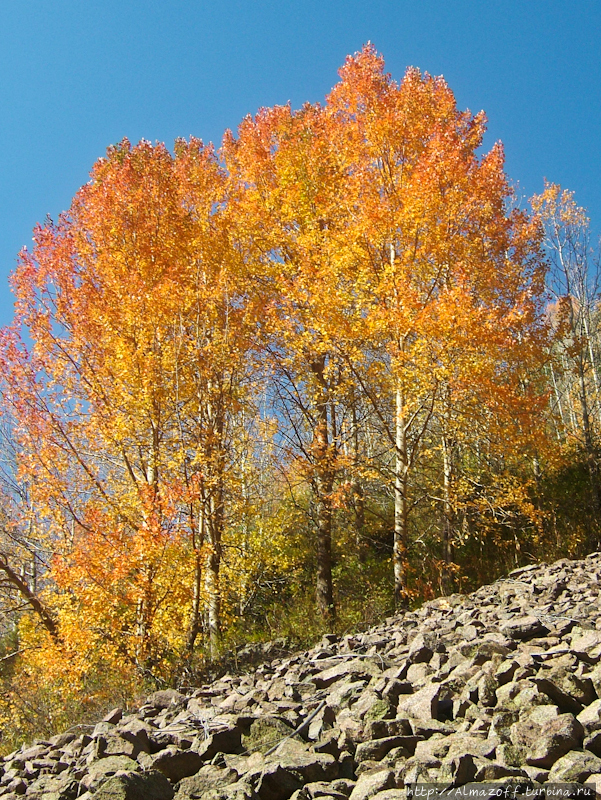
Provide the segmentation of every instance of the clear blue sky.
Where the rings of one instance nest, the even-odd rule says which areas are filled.
[[[6,280],[21,247],[30,243],[34,224],[67,208],[73,196],[107,146],[123,138],[159,140],[171,147],[176,137],[193,135],[219,143],[225,128],[235,127],[244,115],[266,105],[322,100],[337,78],[337,68],[369,39],[385,57],[388,70],[400,80],[408,64],[446,78],[462,109],[485,110],[489,119],[488,146],[500,138],[506,146],[508,175],[525,196],[541,190],[544,177],[576,191],[576,201],[588,208],[595,229],[601,229],[601,7],[599,0],[375,0],[216,0],[3,0],[0,9],[0,324],[10,323],[13,303]]]

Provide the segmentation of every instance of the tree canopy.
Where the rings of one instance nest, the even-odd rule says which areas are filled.
[[[567,359],[576,358],[581,414],[572,413],[574,433],[581,431],[591,491],[599,492],[590,394],[592,377],[597,407],[596,355],[591,326],[597,296],[559,287],[561,314],[549,315],[546,247],[556,247],[565,279],[572,275],[558,249],[556,195],[549,187],[530,214],[515,207],[499,142],[482,155],[485,116],[459,110],[446,82],[410,68],[399,84],[386,73],[382,57],[370,45],[347,59],[325,104],[262,109],[225,136],[219,152],[195,139],[177,141],[173,154],[162,144],[120,142],[99,160],[66,213],[36,229],[33,250],[23,250],[14,278],[15,321],[1,336],[5,446],[3,543],[0,560],[7,606],[31,680],[58,685],[66,668],[74,693],[105,669],[120,676],[124,686],[141,676],[160,683],[197,667],[206,653],[216,658],[241,628],[284,630],[283,616],[313,589],[319,626],[332,629],[373,592],[381,612],[490,576],[558,536],[551,486],[568,463]],[[567,237],[582,219],[559,217]],[[566,344],[558,364],[557,341]]]

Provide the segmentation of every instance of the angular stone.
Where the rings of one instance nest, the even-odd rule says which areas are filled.
[[[329,692],[327,699],[327,705],[336,710],[348,706],[363,690],[365,686],[365,681],[357,681],[350,679],[343,681],[339,681],[337,685]]]
[[[583,710],[583,705],[574,697],[562,689],[556,681],[543,677],[541,678],[534,678],[533,682],[538,689],[549,697],[551,701],[559,707],[562,711],[577,715]]]
[[[248,733],[241,740],[242,746],[250,753],[258,752],[265,753],[292,733],[294,729],[291,725],[278,717],[264,716],[254,720]],[[206,760],[213,757],[208,752],[234,753],[236,746],[240,747],[240,731],[228,731],[231,743],[226,735],[217,733],[210,737],[213,741],[211,747],[205,753],[199,750]],[[227,746],[231,749],[223,750],[223,746]]]
[[[416,745],[420,739],[412,736],[393,736],[363,742],[357,745],[355,756],[355,760],[358,762],[369,760],[379,761],[390,752],[393,748],[402,748],[403,752],[408,756],[414,754]]]
[[[147,697],[146,702],[147,704],[160,709],[166,709],[175,706],[187,703],[188,698],[184,695],[174,689],[166,689],[162,690],[158,690]]]
[[[390,705],[385,701],[381,700],[375,692],[370,687],[366,687],[352,705],[352,712],[354,716],[363,720],[367,719],[382,718],[386,718],[394,715],[394,709],[390,708],[389,713],[385,713],[385,707]],[[379,714],[373,715],[374,707],[379,707]]]
[[[110,757],[100,759],[89,765],[88,774],[92,776],[108,776],[120,771],[139,771],[141,768],[134,760],[126,756],[108,756]]]
[[[586,781],[589,776],[601,772],[601,759],[592,753],[587,751],[571,751],[558,760],[553,766],[550,771],[548,777],[548,782],[575,782],[582,783]]]
[[[480,678],[477,685],[478,695],[478,700],[480,704],[486,707],[495,707],[497,700],[496,695],[496,691],[498,687],[498,683],[494,677],[485,673]]]
[[[355,659],[348,661],[342,661],[338,664],[313,676],[312,679],[317,689],[327,688],[337,681],[352,675],[355,679],[360,678],[368,679],[381,672],[380,668],[374,662],[369,659]]]
[[[364,734],[366,739],[379,739],[394,736],[410,736],[414,734],[408,719],[398,718],[390,720],[374,720],[367,723],[364,729]]]
[[[119,735],[127,739],[131,739],[132,735],[140,743],[141,749],[150,752],[152,747],[151,738],[156,729],[143,720],[136,718],[126,720],[122,721],[117,728]]]
[[[497,669],[494,674],[497,681],[500,686],[504,685],[513,680],[513,677],[519,668],[519,665],[517,661],[513,659],[508,659],[501,664]]]
[[[548,704],[544,705],[536,705],[524,712],[523,709],[520,713],[520,719],[526,719],[536,724],[544,727],[547,724],[559,718],[560,714],[558,707],[552,704]]]
[[[501,644],[494,641],[485,641],[478,645],[472,656],[472,662],[477,665],[480,666],[487,662],[491,661],[496,656],[500,656],[505,657],[511,652],[509,648]]]
[[[470,782],[474,780],[478,770],[474,757],[470,754],[467,753],[444,760],[440,768],[439,775],[441,781],[446,782],[451,782],[455,785],[461,785]]]
[[[126,734],[113,736],[107,738],[103,754],[106,756],[116,755],[114,756],[123,755],[135,759],[141,751],[149,752],[149,746],[146,742],[144,745],[139,741],[135,735]]]
[[[192,748],[202,757],[203,761],[209,761],[218,753],[238,753],[242,748],[242,741],[241,730],[238,728],[231,728],[224,730],[215,732],[207,738],[198,738],[193,741]]]
[[[317,753],[324,753],[332,755],[336,759],[338,759],[340,755],[341,749],[338,744],[339,732],[336,730],[330,730],[320,740],[313,745],[313,750]]]
[[[511,740],[514,745],[525,748],[526,753],[526,761],[528,765],[546,769],[552,767],[554,763],[568,752],[581,746],[584,734],[583,726],[570,714],[563,714],[554,719],[548,719],[539,725],[531,719],[517,722],[513,725],[511,731]]]
[[[324,731],[331,729],[336,720],[336,716],[332,708],[326,705],[313,719],[308,728],[307,735],[310,740],[315,741],[319,739],[323,735]]]
[[[102,721],[113,724],[117,724],[122,718],[123,714],[123,710],[119,707],[113,709],[104,716]]]
[[[306,746],[299,741],[289,740],[282,743],[272,755],[267,758],[271,761],[276,762],[289,772],[299,777],[303,782],[330,781],[338,777],[338,765],[336,759],[331,754],[310,752]]]
[[[263,766],[263,768],[246,776],[255,787],[255,795],[261,800],[287,800],[298,789],[303,785],[303,782],[298,776],[284,768],[280,764],[272,763]]]
[[[198,800],[206,796],[209,791],[217,785],[221,788],[237,782],[239,777],[237,772],[233,769],[227,767],[223,768],[215,765],[204,765],[196,774],[184,778],[179,782],[176,800]]]
[[[535,685],[527,685],[519,691],[519,692],[513,699],[513,705],[522,711],[527,710],[535,706],[549,705],[553,705],[554,703],[551,697]]]
[[[468,754],[476,757],[489,758],[493,756],[495,751],[495,743],[488,739],[478,736],[474,736],[467,733],[457,733],[447,737],[449,747],[446,758],[451,759],[463,755]]]
[[[369,800],[384,790],[395,788],[395,784],[394,771],[387,769],[369,773],[365,773],[360,776],[350,795],[349,800]]]
[[[203,757],[198,753],[193,750],[181,750],[176,747],[171,745],[150,757],[148,764],[151,769],[159,771],[171,781],[175,783],[182,779],[195,774],[202,766],[204,762]]]
[[[203,795],[203,800],[256,800],[257,795],[251,785],[243,779],[230,785],[212,789]]]
[[[601,631],[584,631],[578,635],[573,634],[570,646],[571,651],[580,658],[592,663],[598,663],[601,658]]]
[[[411,684],[406,681],[402,681],[398,679],[391,679],[384,687],[381,692],[383,699],[387,700],[391,703],[396,704],[400,695],[411,694],[413,690]]]
[[[412,695],[404,695],[400,697],[397,712],[399,716],[407,716],[427,720],[437,718],[440,689],[439,685],[433,684],[422,689]]]
[[[495,757],[498,762],[506,766],[513,767],[524,767],[526,755],[524,748],[516,746],[511,743],[503,743],[495,747]]]
[[[409,719],[408,721],[413,735],[425,738],[429,738],[436,734],[440,734],[444,736],[448,735],[454,732],[454,728],[449,724],[434,719],[430,720]]]
[[[46,755],[49,751],[49,747],[46,745],[40,745],[38,744],[21,750],[20,756],[22,760],[26,761],[35,759]]]
[[[587,750],[591,752],[600,757],[601,757],[601,730],[596,730],[590,735],[585,738],[583,744],[583,749]]]
[[[209,706],[200,698],[193,697],[188,700],[187,709],[194,718],[209,721],[218,714],[217,709],[213,706]]]
[[[536,617],[528,615],[521,617],[515,618],[508,621],[500,626],[501,633],[513,639],[522,640],[526,640],[549,633],[549,629]]]
[[[74,800],[78,797],[79,785],[72,775],[62,776],[52,776],[46,775],[40,777],[32,782],[27,789],[27,796],[28,800]],[[25,792],[20,792],[17,794],[22,794]]]
[[[375,699],[363,716],[363,720],[367,723],[373,720],[386,720],[395,717],[396,709],[389,699],[385,698],[380,699]]]
[[[378,793],[372,797],[372,800],[406,800],[406,791],[403,789],[388,789]]]
[[[419,742],[418,741],[414,754],[416,758],[426,763],[434,760],[441,761],[447,754],[450,746],[450,742],[447,737],[441,737],[435,736],[428,740]]]
[[[168,779],[162,773],[150,771],[142,774],[134,772],[128,772],[111,777],[93,794],[94,800],[171,800],[174,796],[174,791]]]
[[[573,697],[584,706],[586,706],[593,702],[597,697],[592,680],[587,676],[581,676],[577,668],[577,663],[576,659],[570,656],[566,656],[565,659],[558,659],[552,662],[538,673],[538,678],[548,678],[552,680],[566,693]]]
[[[601,699],[597,699],[586,707],[578,714],[577,718],[584,728],[587,733],[591,733],[601,728]]]
[[[500,781],[508,777],[526,777],[526,773],[520,768],[507,766],[494,761],[476,758],[475,761],[477,771],[474,777],[474,782],[491,781]]]
[[[419,662],[417,663],[411,664],[407,672],[407,680],[413,687],[423,685],[427,681],[429,676],[432,674],[433,670],[427,662]]]
[[[438,642],[436,635],[429,633],[420,633],[415,636],[410,645],[408,656],[409,661],[413,664],[425,662],[429,662],[437,648]]]

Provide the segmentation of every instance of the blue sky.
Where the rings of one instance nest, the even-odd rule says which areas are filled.
[[[601,4],[596,0],[411,0],[296,0],[292,1],[228,0],[212,3],[201,0],[5,0],[0,7],[0,325],[11,322],[13,301],[6,281],[21,247],[30,243],[34,224],[65,209],[107,146],[123,138],[165,141],[170,148],[176,137],[193,135],[218,143],[227,127],[235,128],[244,115],[264,106],[290,101],[294,107],[323,99],[337,79],[337,68],[369,39],[385,57],[388,70],[400,80],[408,64],[446,78],[462,109],[485,110],[489,119],[488,147],[499,138],[505,143],[508,175],[524,196],[541,190],[544,177],[576,192],[576,201],[588,208],[594,229],[601,230]]]

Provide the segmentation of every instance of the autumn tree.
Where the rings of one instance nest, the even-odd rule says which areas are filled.
[[[2,404],[10,416],[16,465],[1,573],[7,588],[7,607],[18,595],[37,617],[38,627],[28,626],[52,648],[101,662],[162,679],[206,641],[215,656],[230,608],[247,615],[266,572],[285,585],[291,572],[315,564],[316,602],[322,626],[336,623],[336,558],[352,540],[363,576],[375,551],[366,544],[371,531],[393,561],[394,603],[405,606],[416,593],[410,570],[438,570],[441,591],[451,590],[460,548],[495,529],[536,523],[531,482],[545,451],[537,423],[547,400],[543,371],[549,340],[544,314],[544,265],[539,222],[512,208],[500,144],[481,156],[485,116],[459,110],[447,83],[411,68],[399,84],[385,72],[383,60],[370,44],[347,60],[325,104],[263,109],[226,136],[219,156],[197,140],[177,141],[173,155],[162,145],[120,143],[102,158],[64,216],[36,229],[34,249],[23,252],[13,282],[17,300],[15,324],[2,334]]]
[[[321,107],[307,105],[297,113],[285,106],[262,110],[255,118],[247,118],[240,126],[237,138],[227,136],[223,148],[238,214],[247,223],[248,259],[257,282],[261,283],[264,300],[264,351],[271,369],[274,402],[282,425],[280,430],[310,486],[313,500],[312,516],[315,528],[317,569],[316,584],[317,605],[324,618],[334,619],[331,548],[336,478],[340,471],[349,374],[337,352],[344,348],[345,328],[351,327],[353,281],[349,279],[348,215],[344,199],[344,177],[329,129],[332,123],[327,111]]]
[[[225,181],[211,149],[193,140],[177,144],[175,157],[162,146],[120,144],[95,166],[91,179],[76,196],[69,212],[37,229],[33,252],[23,252],[13,284],[18,299],[15,325],[3,335],[4,397],[16,419],[21,474],[30,480],[35,521],[54,551],[52,569],[64,631],[75,617],[83,621],[92,641],[107,642],[142,670],[164,670],[163,659],[192,650],[205,619],[212,643],[217,644],[220,622],[219,575],[222,537],[234,491],[232,421],[243,404],[252,326],[246,294],[236,270],[236,252],[220,213]]]
[[[572,192],[563,189],[557,184],[546,183],[544,191],[531,199],[531,205],[541,222],[544,230],[544,242],[551,266],[548,277],[548,287],[555,301],[548,311],[556,331],[554,359],[548,364],[556,410],[563,429],[559,438],[576,442],[586,460],[594,518],[598,520],[601,513],[601,490],[598,459],[601,410],[600,383],[600,345],[598,331],[601,256],[591,245],[590,224],[585,210],[577,205]],[[591,547],[599,546],[598,525],[592,533]]]
[[[327,100],[346,180],[346,201],[357,261],[358,324],[367,343],[379,351],[380,375],[361,382],[381,421],[393,455],[395,596],[400,603],[408,596],[406,570],[412,480],[426,439],[438,428],[443,459],[443,520],[444,558],[451,561],[453,532],[452,487],[459,433],[473,428],[477,419],[482,424],[510,398],[512,409],[519,407],[524,432],[531,435],[534,416],[544,398],[533,385],[527,390],[522,379],[526,369],[540,370],[546,334],[542,318],[544,271],[537,227],[524,214],[508,212],[510,193],[504,172],[502,146],[496,145],[488,155],[477,156],[485,128],[485,115],[459,111],[446,82],[410,69],[400,85],[384,72],[383,60],[370,45],[343,65],[340,81]],[[387,398],[393,412],[386,415],[381,398]]]

